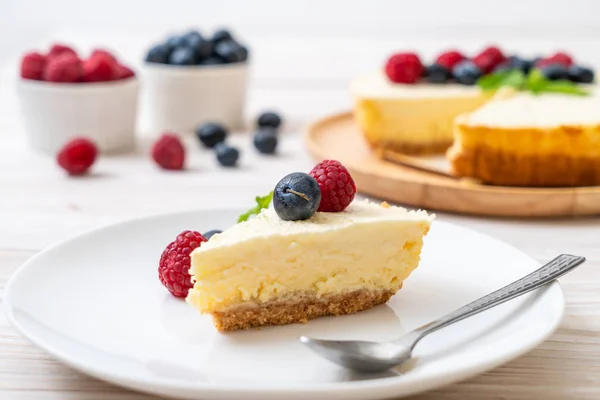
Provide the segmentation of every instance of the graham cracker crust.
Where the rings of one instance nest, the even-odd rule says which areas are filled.
[[[222,332],[276,325],[282,325],[294,323],[305,323],[312,319],[324,316],[333,316],[351,314],[368,309],[388,301],[397,291],[391,290],[372,290],[362,289],[346,293],[319,297],[312,294],[303,294],[289,298],[276,299],[263,304],[242,304],[224,311],[211,313],[215,327]]]
[[[524,155],[495,150],[485,146],[480,146],[473,149],[451,148],[447,154],[454,174],[460,177],[467,177],[476,178],[488,184],[507,186],[536,187],[560,187],[593,186],[600,185],[600,157],[575,157],[564,154],[536,154]]]

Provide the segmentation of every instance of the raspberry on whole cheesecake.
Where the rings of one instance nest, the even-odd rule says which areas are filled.
[[[461,61],[466,59],[466,57],[458,51],[453,50],[451,51],[447,51],[441,54],[436,58],[435,63],[444,67],[450,70],[457,64]]]
[[[115,59],[109,54],[98,52],[83,62],[83,73],[82,80],[85,82],[104,82],[116,80],[118,78],[119,70],[119,66]]]
[[[485,54],[489,56],[493,59],[496,64],[500,64],[506,60],[506,57],[498,47],[494,46],[489,46],[480,53],[481,54]]]
[[[356,186],[348,170],[337,160],[324,160],[316,165],[309,173],[318,183],[321,190],[321,200],[317,211],[328,212],[340,212],[347,208],[354,198],[356,193]]]
[[[152,158],[162,168],[170,170],[180,170],[184,168],[185,154],[185,149],[181,141],[178,136],[172,133],[165,133],[152,145]]]
[[[70,83],[79,82],[82,76],[83,70],[81,60],[75,55],[68,53],[49,58],[43,73],[43,79],[46,81],[53,82]]]
[[[397,83],[413,84],[420,80],[424,72],[424,67],[417,55],[413,53],[398,53],[391,56],[387,61],[385,67],[385,72],[390,81]]]
[[[48,58],[52,58],[58,56],[66,54],[70,54],[77,57],[77,53],[69,46],[62,44],[54,44],[51,48],[47,56]]]
[[[82,137],[80,138],[75,138],[70,141],[61,149],[57,155],[57,161],[60,166],[67,171],[69,175],[80,175],[85,174],[94,163],[98,152],[95,143],[88,139]]]
[[[482,70],[483,73],[486,74],[492,71],[499,65],[506,61],[506,57],[499,48],[494,46],[490,46],[485,49],[473,58],[473,63]]]
[[[160,282],[166,287],[173,296],[181,298],[185,298],[193,285],[189,271],[191,264],[191,260],[190,255],[193,250],[201,246],[202,243],[208,240],[198,232],[187,230],[178,235],[175,240],[168,245],[163,252],[160,259],[158,268],[159,278]]]
[[[571,56],[563,52],[557,52],[548,58],[549,61],[560,64],[566,67],[568,67],[572,65],[573,64],[573,60]]]
[[[31,52],[24,55],[21,61],[20,74],[21,77],[26,79],[39,80],[43,80],[43,74],[47,61],[47,57],[37,52]]]

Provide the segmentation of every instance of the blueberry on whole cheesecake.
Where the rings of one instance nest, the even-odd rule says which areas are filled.
[[[493,72],[496,73],[501,73],[511,71],[515,69],[516,69],[509,61],[505,61],[494,68]]]
[[[532,60],[528,60],[515,55],[508,57],[506,61],[505,62],[513,68],[511,69],[516,69],[520,70],[524,73],[527,74],[533,65],[533,61]]]
[[[592,83],[594,80],[594,72],[592,69],[574,64],[569,67],[568,72],[568,77],[571,81],[579,83]]]
[[[218,161],[222,166],[231,167],[235,166],[239,158],[239,152],[235,147],[230,146],[223,142],[220,142],[215,147],[215,153]]]
[[[232,39],[232,37],[231,33],[227,30],[223,29],[219,29],[213,33],[211,40],[213,44],[217,44],[219,42]]]
[[[213,236],[216,234],[222,233],[222,231],[220,230],[211,230],[202,234],[203,237],[208,240]]]
[[[213,148],[219,143],[224,142],[227,136],[227,132],[226,128],[222,125],[218,123],[205,123],[197,127],[196,132],[197,137],[205,147],[209,148]]]
[[[277,133],[274,128],[265,127],[258,130],[254,136],[253,141],[254,146],[260,153],[267,154],[272,154],[274,153],[278,143]]]
[[[445,83],[449,81],[452,77],[451,71],[447,68],[442,65],[438,64],[432,64],[425,69],[425,78],[428,82],[433,83]]]
[[[169,64],[176,65],[182,65],[180,66],[188,65],[192,65],[196,64],[196,58],[194,50],[188,47],[179,47],[172,51],[169,57]]]
[[[282,119],[277,113],[269,111],[270,112],[264,112],[258,117],[257,122],[257,126],[260,128],[264,127],[279,128],[282,122]]]
[[[215,55],[226,63],[231,63],[238,62],[242,61],[243,54],[243,50],[241,50],[241,46],[237,43],[232,40],[225,40],[217,43],[215,46],[213,51]]]
[[[540,68],[541,72],[547,79],[552,80],[557,80],[568,79],[569,75],[567,67],[557,63],[554,63]]]
[[[321,201],[321,190],[316,180],[308,174],[300,172],[296,172],[288,175],[279,181],[275,188],[274,193],[273,204],[275,211],[282,220],[293,221],[309,219],[316,211]]]
[[[145,59],[146,62],[155,63],[160,63],[164,64],[167,63],[171,52],[170,47],[165,44],[160,44],[151,48],[148,52]]]
[[[482,70],[478,67],[470,60],[465,60],[460,62],[453,68],[452,73],[455,80],[459,83],[466,85],[474,85],[477,81],[482,75]]]

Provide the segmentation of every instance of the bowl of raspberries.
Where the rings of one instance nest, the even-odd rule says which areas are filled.
[[[193,132],[195,127],[207,121],[216,121],[231,129],[243,127],[249,57],[249,50],[228,30],[219,29],[208,35],[192,30],[169,36],[160,42],[152,45],[146,53],[142,71],[144,83],[142,90],[141,102],[144,112],[145,130],[156,133],[166,131]]]
[[[61,44],[53,44],[47,53],[34,51],[24,54],[21,59],[20,72],[17,89],[25,129],[32,147],[45,153],[54,154],[66,143],[74,137],[84,136],[94,141],[101,152],[108,153],[124,152],[132,150],[135,144],[135,128],[139,85],[135,72],[119,61],[115,55],[105,49],[96,49],[84,58],[71,47]]]

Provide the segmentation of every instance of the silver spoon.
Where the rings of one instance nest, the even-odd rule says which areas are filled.
[[[326,340],[316,339],[304,336],[300,337],[301,342],[323,357],[335,363],[347,368],[362,372],[381,372],[403,363],[410,359],[414,347],[422,338],[431,333],[454,323],[532,291],[560,277],[586,261],[584,257],[562,254],[532,273],[504,287],[466,305],[436,320],[422,326],[393,341],[385,342],[354,341],[350,340]]]

